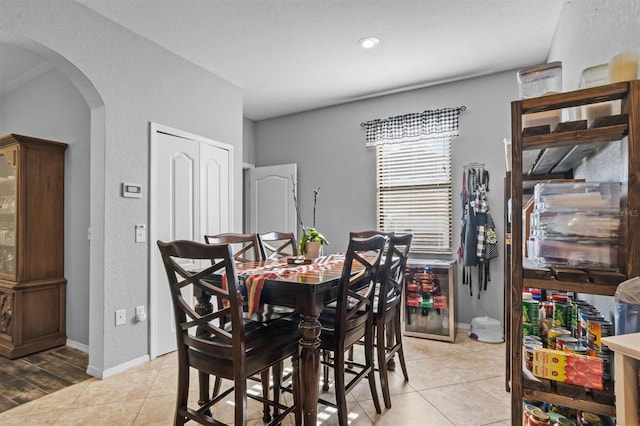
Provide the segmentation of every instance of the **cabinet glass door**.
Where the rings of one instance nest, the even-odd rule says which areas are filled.
[[[12,276],[15,276],[16,268],[16,172],[15,158],[17,153],[15,149],[8,150],[0,150],[0,273]]]

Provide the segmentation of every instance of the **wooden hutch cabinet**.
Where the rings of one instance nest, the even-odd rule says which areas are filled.
[[[0,136],[0,355],[11,359],[66,344],[66,322],[65,303],[66,281],[64,273],[64,159],[66,144],[13,134]]]

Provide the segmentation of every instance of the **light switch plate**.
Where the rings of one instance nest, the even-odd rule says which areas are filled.
[[[141,224],[137,224],[139,225],[135,225],[135,242],[138,243],[142,243],[146,241],[146,229],[145,225]]]

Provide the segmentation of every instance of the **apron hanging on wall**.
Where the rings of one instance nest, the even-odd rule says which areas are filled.
[[[462,281],[464,285],[469,285],[469,294],[473,297],[473,267],[477,267],[477,276],[478,288],[477,297],[480,298],[480,292],[487,289],[490,278],[490,260],[498,256],[497,237],[495,230],[495,224],[490,214],[486,193],[489,189],[489,173],[484,168],[484,164],[474,163],[464,165],[461,198],[463,208],[461,222],[461,237],[458,255],[461,259],[462,275]]]

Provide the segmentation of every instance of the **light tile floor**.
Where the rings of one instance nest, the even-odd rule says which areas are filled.
[[[383,414],[376,414],[366,380],[360,383],[348,397],[350,425],[433,425],[437,426],[510,425],[510,394],[505,391],[504,379],[505,369],[505,345],[481,343],[468,338],[466,330],[458,330],[454,344],[411,337],[404,337],[405,354],[410,381],[404,382],[399,364],[391,376],[392,409],[384,409],[380,388],[378,392],[383,409]],[[173,353],[104,380],[92,378],[0,414],[0,425],[96,425],[100,424],[119,425],[173,425],[177,372],[176,366],[177,358]],[[319,406],[318,425],[327,426],[338,425],[335,409]],[[262,425],[262,406],[250,401],[248,411],[251,425]],[[232,423],[232,406],[230,402],[225,409],[217,411],[222,420]],[[194,373],[190,398],[197,400],[197,387]],[[261,392],[257,385],[251,392]],[[286,424],[293,424],[293,417]]]

